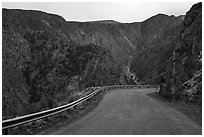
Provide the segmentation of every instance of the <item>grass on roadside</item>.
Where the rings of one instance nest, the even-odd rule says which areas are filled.
[[[172,100],[170,103],[169,99],[164,98],[158,95],[160,94],[156,93],[150,93],[147,95],[157,100],[167,104],[168,105],[174,108],[188,116],[188,117],[197,123],[202,126],[202,106],[198,106],[194,104],[187,104],[181,101]]]
[[[41,119],[34,122],[17,127],[9,129],[9,134],[12,135],[23,135],[42,134],[48,134],[50,130],[51,131],[56,130],[60,127],[66,124],[66,125],[80,118],[95,108],[96,108],[99,103],[102,100],[103,96],[109,91],[102,91],[104,92],[99,92],[99,93],[83,103],[76,106],[71,109],[68,110],[58,114],[51,116],[50,117]]]

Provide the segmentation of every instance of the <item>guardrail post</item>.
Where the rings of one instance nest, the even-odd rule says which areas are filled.
[[[35,121],[36,120],[41,119],[46,117],[46,119],[44,120],[49,121],[48,116],[54,115],[61,112],[66,110],[70,110],[70,108],[78,107],[77,106],[77,105],[87,100],[96,94],[101,91],[108,91],[114,89],[122,89],[139,88],[143,88],[145,87],[150,88],[154,86],[148,85],[144,86],[146,85],[129,86],[121,85],[123,86],[111,86],[103,87],[101,90],[100,88],[96,90],[96,93],[94,90],[94,93],[90,93],[90,94],[82,98],[72,102],[72,103],[67,104],[56,108],[44,111],[27,115],[20,117],[17,118],[19,119],[13,118],[15,119],[9,119],[2,122],[2,127],[5,129],[2,129],[2,133],[5,135],[8,135],[10,130],[9,128],[23,124]],[[159,92],[160,88],[160,86],[155,86],[157,92]],[[4,126],[7,125],[9,126]]]
[[[48,122],[48,117],[47,118],[46,116],[45,121]]]

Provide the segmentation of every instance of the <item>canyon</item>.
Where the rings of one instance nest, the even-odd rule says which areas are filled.
[[[171,90],[172,86],[178,87],[177,98],[182,99],[183,94],[193,90],[198,103],[201,97],[201,67],[202,63],[201,59],[202,53],[202,3],[197,3],[186,14],[176,17],[172,15],[158,14],[142,22],[122,23],[112,20],[81,22],[66,21],[63,17],[41,11],[13,9],[2,9],[2,66],[3,70],[2,75],[3,82],[2,87],[2,97],[3,119],[10,118],[51,108],[58,106],[65,100],[69,102],[76,98],[80,91],[93,86],[100,86],[126,84],[157,84],[162,86],[161,95],[168,98],[172,95]],[[175,64],[174,61],[183,62]],[[193,69],[189,66],[193,63]],[[186,83],[187,87],[182,84]],[[177,81],[181,78],[181,82]],[[168,81],[174,81],[173,83]]]

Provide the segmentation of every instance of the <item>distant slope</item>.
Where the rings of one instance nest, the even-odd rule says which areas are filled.
[[[99,20],[97,21],[88,21],[92,23],[96,23],[109,24],[114,24],[121,23],[113,20]]]
[[[165,71],[166,67],[175,47],[178,36],[182,26],[180,25],[170,29],[165,30],[164,32],[154,36],[157,38],[153,39],[148,38],[153,36],[154,35],[149,35],[149,37],[145,37],[143,41],[142,40],[143,45],[133,60],[133,62],[131,64],[131,70],[135,73],[138,78],[140,82],[154,83],[154,81],[152,81],[152,78],[160,74]],[[145,31],[143,32],[147,32],[149,31]]]

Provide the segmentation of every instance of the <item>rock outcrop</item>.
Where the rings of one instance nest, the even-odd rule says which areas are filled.
[[[202,3],[198,3],[193,6],[187,13],[184,20],[182,29],[178,38],[174,52],[169,61],[169,65],[163,78],[163,81],[161,93],[164,96],[170,97],[172,96],[177,99],[184,100],[186,100],[186,102],[191,102],[196,103],[201,105],[202,103]]]

